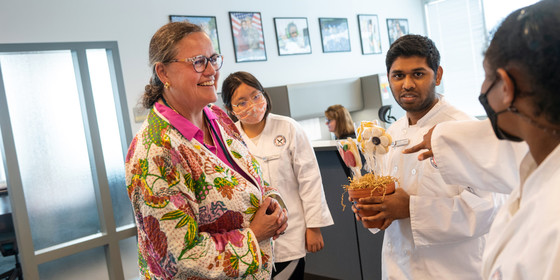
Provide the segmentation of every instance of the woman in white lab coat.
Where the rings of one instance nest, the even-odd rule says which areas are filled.
[[[301,126],[291,118],[270,113],[271,107],[270,98],[260,83],[252,74],[245,72],[236,72],[231,74],[224,80],[222,88],[222,97],[225,107],[232,118],[236,123],[250,151],[258,160],[262,168],[265,180],[271,185],[277,187],[283,198],[289,213],[289,226],[285,233],[276,240],[274,245],[275,267],[273,274],[273,279],[303,279],[305,251],[316,252],[322,249],[324,245],[320,228],[334,224],[327,205],[324,193],[318,164],[311,144]]]
[[[509,198],[496,217],[490,231],[483,259],[482,276],[486,279],[560,279],[560,69],[560,0],[543,0],[535,4],[518,10],[509,15],[495,33],[484,59],[485,79],[482,85],[482,93],[479,98],[488,115],[488,121],[436,125],[432,135],[424,136],[424,142],[409,150],[414,152],[422,148],[430,149],[418,158],[423,159],[433,156],[445,180],[449,183],[470,184],[474,187],[511,193]],[[517,153],[528,147],[529,151],[519,163]],[[509,141],[499,141],[495,138]]]

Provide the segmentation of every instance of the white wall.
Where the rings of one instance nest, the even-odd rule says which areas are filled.
[[[0,43],[35,43],[58,42],[99,41],[117,41],[119,48],[133,132],[137,130],[140,124],[136,124],[132,115],[132,109],[137,103],[150,76],[150,70],[148,66],[148,44],[153,33],[162,25],[168,22],[168,15],[193,15],[216,16],[221,50],[225,58],[224,65],[221,71],[222,79],[232,72],[242,70],[253,73],[266,87],[297,83],[356,77],[386,72],[384,63],[385,53],[389,46],[386,24],[386,18],[408,18],[410,33],[426,34],[422,0],[400,0],[392,1],[370,0],[297,0],[271,1],[247,0],[238,1],[222,0],[191,1],[169,0],[96,0],[92,1],[72,0],[20,0],[16,1],[0,0]],[[261,12],[268,61],[258,62],[235,63],[228,11],[250,11]],[[278,56],[273,20],[274,17],[307,17],[309,26],[312,55]],[[348,19],[352,51],[340,53],[322,53],[318,17],[344,17]],[[377,14],[379,18],[383,54],[362,56],[357,22],[357,14]]]

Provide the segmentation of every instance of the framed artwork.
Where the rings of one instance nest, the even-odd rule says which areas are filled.
[[[220,47],[218,37],[218,33],[216,21],[216,17],[212,16],[192,16],[174,15],[170,15],[169,18],[171,22],[186,21],[195,24],[200,25],[207,34],[208,34],[212,41],[214,49],[216,53],[220,54]]]
[[[229,12],[236,62],[266,61],[267,60],[261,19],[261,14],[258,12]]]
[[[362,54],[378,54],[382,53],[378,19],[377,15],[358,15],[358,19],[362,51]]]
[[[276,33],[278,52],[280,56],[284,55],[311,54],[311,48],[309,35],[307,18],[274,18],[275,29]]]
[[[389,39],[389,43],[390,45],[396,40],[400,37],[409,33],[408,23],[408,19],[389,19],[389,18],[385,21],[387,21],[387,26]]]
[[[322,44],[323,52],[327,53],[330,52],[350,52],[351,49],[349,36],[348,23],[346,18],[319,18],[320,31],[321,35]]]

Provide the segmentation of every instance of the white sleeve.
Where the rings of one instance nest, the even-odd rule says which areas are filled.
[[[498,210],[504,202],[507,195],[476,190],[468,186],[454,185],[447,184],[443,179],[438,169],[433,167],[429,162],[425,161],[422,165],[421,177],[418,182],[418,194],[410,196],[410,221],[415,246],[422,246],[451,244],[482,236],[488,232]]]
[[[433,132],[431,142],[435,161],[442,176],[446,183],[469,186],[481,190],[505,193],[510,193],[512,189],[519,185],[519,165],[523,157],[528,151],[527,143],[517,143],[497,139],[488,120],[482,121],[474,120],[470,121],[449,122],[438,124]]]
[[[319,168],[313,148],[305,133],[302,128],[296,124],[294,131],[291,149],[292,165],[294,173],[299,185],[299,195],[301,199],[304,212],[304,216],[307,228],[323,227],[334,224],[332,217],[329,210],[324,192]]]
[[[445,244],[450,244],[463,241],[470,238],[476,238],[488,233],[493,220],[499,208],[505,199],[506,195],[495,193],[479,191],[475,193],[465,189],[458,196],[448,197],[410,196],[410,214],[411,226],[415,247]]]

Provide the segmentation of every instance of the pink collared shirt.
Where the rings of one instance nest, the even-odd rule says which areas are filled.
[[[157,109],[165,118],[169,120],[169,123],[181,133],[184,137],[190,141],[194,138],[219,158],[226,164],[242,175],[247,179],[252,182],[251,178],[234,162],[236,161],[229,162],[224,150],[222,148],[217,141],[224,143],[216,120],[217,116],[207,107],[204,107],[203,112],[207,118],[211,126],[211,129],[217,133],[211,132],[215,145],[209,145],[204,143],[204,132],[184,117],[176,112],[172,109],[158,102],[157,101],[154,105]],[[219,139],[216,139],[216,133],[217,135]]]

